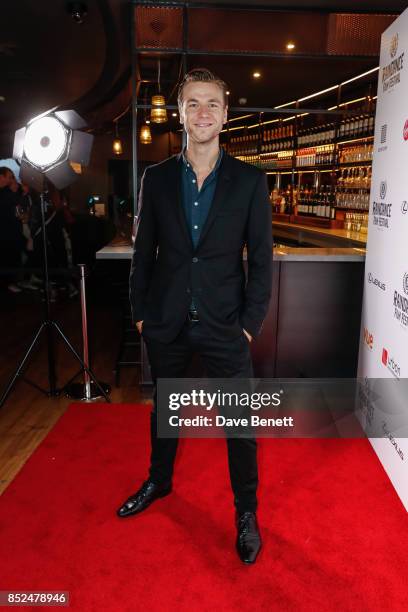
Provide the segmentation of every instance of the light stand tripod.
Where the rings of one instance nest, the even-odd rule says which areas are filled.
[[[51,318],[50,295],[49,275],[47,255],[47,245],[45,215],[45,195],[43,190],[40,194],[41,220],[43,243],[43,272],[44,294],[44,319],[40,326],[27,350],[0,399],[0,408],[4,404],[7,398],[20,376],[23,380],[49,397],[55,397],[60,395],[62,389],[57,389],[55,366],[54,335],[54,329],[57,332],[76,359],[80,364],[86,376],[91,378],[95,386],[107,402],[111,402],[105,390],[97,380],[90,368],[84,362],[63,332],[57,322]],[[48,371],[48,378],[49,388],[45,389],[22,376],[23,371],[41,336],[45,330],[47,341]]]

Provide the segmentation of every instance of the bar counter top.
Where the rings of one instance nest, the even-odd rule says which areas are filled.
[[[335,229],[314,227],[307,225],[290,223],[281,221],[273,221],[272,224],[274,234],[274,238],[287,238],[302,242],[312,243],[316,246],[329,246],[330,241],[330,246],[357,247],[365,248],[366,245],[367,235],[362,233],[343,229]]]
[[[316,248],[290,247],[274,247],[273,254],[274,261],[303,261],[322,262],[326,261],[345,262],[357,262],[364,261],[365,257],[365,249],[357,247],[345,248],[334,248],[320,247]],[[131,244],[120,242],[114,242],[104,247],[96,253],[97,260],[118,260],[131,259],[133,248]]]

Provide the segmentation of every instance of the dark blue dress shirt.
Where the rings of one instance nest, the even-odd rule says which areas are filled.
[[[207,218],[214,197],[218,175],[218,171],[223,155],[223,150],[221,147],[218,158],[212,171],[206,178],[200,190],[198,188],[197,177],[189,161],[187,160],[184,149],[182,153],[182,201],[188,228],[191,236],[194,249],[197,246],[201,232]],[[190,310],[196,310],[197,306],[193,295]]]
[[[185,150],[182,154],[182,200],[187,223],[191,236],[194,247],[196,247],[198,243],[201,231],[205,223],[214,197],[218,175],[218,171],[223,155],[223,149],[220,147],[220,152],[216,163],[212,171],[205,180],[200,190],[198,188],[197,177],[191,165],[185,155]]]

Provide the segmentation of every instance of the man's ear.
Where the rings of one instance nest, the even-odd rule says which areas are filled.
[[[228,120],[228,106],[226,106],[224,110],[223,124],[225,124]]]

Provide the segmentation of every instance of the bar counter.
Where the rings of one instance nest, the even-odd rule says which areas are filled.
[[[324,377],[354,377],[356,373],[358,353],[365,258],[365,249],[360,246],[338,248],[328,247],[313,248],[278,246],[273,251],[272,295],[268,312],[260,335],[251,345],[255,377],[266,377],[317,378]],[[124,279],[128,275],[132,250],[131,244],[117,243],[103,248],[96,254],[99,266],[113,266],[112,278],[117,277],[118,265],[127,269],[122,269]],[[142,383],[149,383],[150,379],[147,357],[142,342]],[[321,229],[316,232],[321,235]]]
[[[354,247],[365,248],[366,242],[366,234],[343,229],[335,229],[316,227],[305,225],[279,221],[272,222],[274,240],[283,240],[293,242],[300,245],[322,247]]]
[[[307,261],[320,262],[324,261],[351,262],[363,262],[365,258],[365,249],[356,247],[346,248],[321,247],[317,248],[299,247],[275,246],[273,250],[273,261]],[[133,248],[129,243],[113,243],[103,248],[96,253],[96,259],[101,260],[122,260],[131,259]],[[246,255],[244,251],[244,260],[246,259]]]

